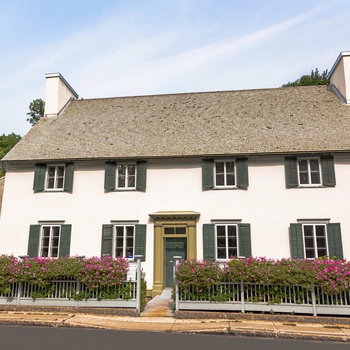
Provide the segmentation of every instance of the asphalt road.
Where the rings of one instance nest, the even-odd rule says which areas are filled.
[[[320,342],[291,340],[235,337],[224,335],[174,334],[147,332],[116,331],[72,328],[52,328],[21,326],[0,326],[0,350],[37,350],[41,349],[60,350],[102,350],[106,349],[137,350],[154,350],[163,349],[168,350],[191,349],[209,350],[218,349],[222,350],[229,349],[260,350],[296,350],[316,349],[319,350],[336,350],[349,349],[349,343]]]

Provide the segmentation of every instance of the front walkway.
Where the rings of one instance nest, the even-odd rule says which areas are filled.
[[[162,294],[157,296],[152,299],[147,303],[143,312],[141,312],[140,316],[143,317],[169,317],[173,316],[173,309],[174,303],[171,297],[171,288],[167,288],[162,291]]]

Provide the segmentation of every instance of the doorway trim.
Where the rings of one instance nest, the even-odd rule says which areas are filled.
[[[154,297],[161,294],[165,284],[164,279],[165,270],[164,263],[165,238],[170,237],[164,233],[164,228],[169,226],[178,227],[186,227],[186,233],[178,236],[178,237],[187,238],[187,258],[196,258],[196,226],[197,220],[200,215],[200,213],[192,211],[161,211],[149,215],[154,221],[154,274],[153,287],[151,295]]]

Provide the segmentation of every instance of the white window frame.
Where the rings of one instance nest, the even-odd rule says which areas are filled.
[[[116,168],[116,190],[134,190],[136,189],[137,175],[137,163],[135,162],[120,162],[122,163],[117,163]],[[129,166],[132,165],[135,167],[135,173],[134,175],[135,179],[134,186],[128,186],[128,182],[129,176],[128,172],[129,172],[128,166]],[[125,166],[125,186],[123,187],[119,186],[119,166]]]
[[[321,161],[320,157],[298,157],[297,160],[298,180],[298,186],[301,187],[318,187],[322,186],[322,176]],[[301,184],[300,181],[300,172],[299,161],[301,161],[302,160],[307,160],[308,174],[309,183],[305,184]],[[316,184],[311,183],[311,173],[312,173],[310,165],[310,160],[316,160],[318,161],[318,165],[320,181],[319,183],[314,183]]]
[[[40,230],[40,242],[39,249],[40,255],[41,257],[58,258],[59,256],[60,250],[59,252],[60,247],[61,233],[61,225],[53,224],[42,224]],[[47,255],[43,255],[43,251],[44,247],[43,243],[44,235],[44,228],[46,228],[48,227],[50,228],[50,232],[48,249],[48,253]],[[57,249],[57,256],[52,256],[53,240],[53,228],[59,228],[58,242]]]
[[[128,260],[132,260],[134,259],[135,251],[135,237],[136,225],[134,224],[124,223],[126,224],[119,224],[119,223],[113,225],[113,241],[112,248],[113,258],[117,257],[116,253],[117,245],[117,228],[123,227],[123,248],[122,246],[123,253],[122,257]],[[132,251],[133,249],[133,254],[130,258],[126,256],[126,251],[127,245],[126,247],[127,237],[127,227],[132,227],[133,229],[133,244]]]
[[[214,188],[222,189],[227,188],[237,188],[237,170],[236,163],[235,159],[221,159],[223,160],[218,159],[216,160],[214,160],[214,172],[213,170],[214,176]],[[216,164],[218,163],[224,163],[224,185],[217,185],[217,181]],[[228,162],[232,162],[234,166],[234,185],[227,185],[227,180],[226,176],[227,172],[227,164]]]
[[[66,169],[65,164],[51,164],[46,166],[45,186],[45,190],[48,191],[64,191],[65,181]],[[48,188],[49,172],[49,168],[55,168],[54,179],[54,187],[50,188],[49,186]],[[59,167],[63,167],[63,178],[62,187],[57,187],[58,179],[58,169]]]
[[[319,258],[318,254],[318,250],[316,232],[316,226],[322,226],[324,227],[325,237],[325,245],[326,253],[325,255],[328,256],[329,254],[328,246],[327,231],[327,222],[322,221],[324,222],[308,222],[302,223],[303,247],[304,245],[304,255],[305,259],[309,260],[313,260]],[[306,251],[307,251],[306,247],[305,234],[305,226],[312,226],[313,228],[313,235],[314,255],[316,255],[312,258],[307,258]]]
[[[239,227],[237,222],[219,222],[215,223],[215,257],[217,261],[228,261],[230,258],[228,251],[229,251],[228,240],[228,226],[235,226],[236,230],[236,241],[237,257],[240,257],[239,252]],[[217,234],[217,227],[219,226],[224,226],[225,228],[225,242],[226,248],[225,246],[226,252],[226,258],[218,258],[218,253]]]

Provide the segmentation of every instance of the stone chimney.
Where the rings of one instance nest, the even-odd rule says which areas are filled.
[[[45,111],[44,113],[45,117],[57,116],[64,107],[73,99],[78,99],[78,95],[60,73],[49,73],[45,74],[46,82],[46,92]]]
[[[350,105],[350,51],[341,52],[329,73],[330,83],[331,87],[339,97],[345,104]]]

